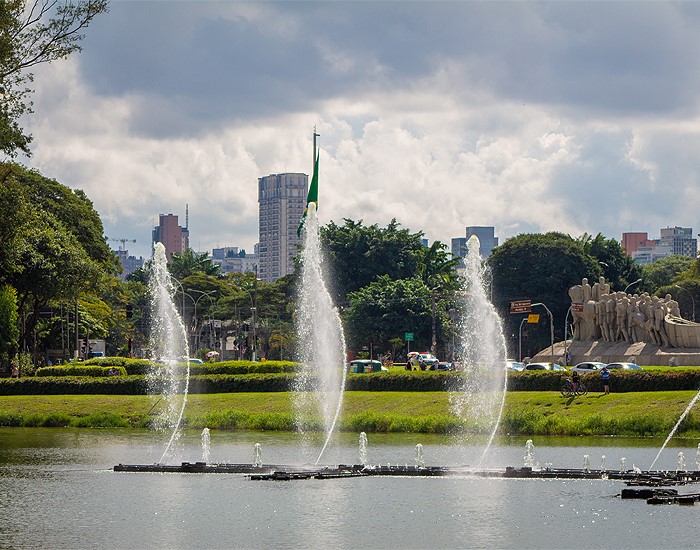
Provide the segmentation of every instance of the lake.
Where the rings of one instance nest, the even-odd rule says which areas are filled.
[[[621,501],[617,496],[625,485],[617,481],[456,478],[409,478],[371,477],[283,482],[253,481],[244,476],[225,474],[181,474],[115,473],[110,469],[116,464],[150,464],[158,461],[168,440],[164,434],[131,430],[43,429],[0,428],[0,548],[563,548],[695,548],[699,544],[693,526],[698,514],[696,506],[650,506],[644,501]],[[582,468],[584,455],[589,455],[591,468],[599,468],[604,454],[608,469],[619,469],[623,457],[628,467],[648,468],[663,441],[614,438],[534,438],[534,460],[543,466]],[[296,434],[211,432],[210,462],[252,463],[255,443],[261,443],[263,462],[294,465],[314,461],[321,443],[312,440],[304,447]],[[456,446],[449,437],[416,434],[404,435],[369,434],[368,462],[372,464],[414,464],[416,443],[422,443],[426,465],[476,465],[484,448],[477,443]],[[498,438],[483,467],[523,466],[526,438]],[[697,440],[673,441],[656,464],[658,469],[676,469],[678,451],[684,452],[688,469],[695,469]],[[359,462],[357,435],[342,434],[321,462],[331,464]],[[188,432],[181,436],[173,462],[202,460],[201,433]],[[679,487],[679,492],[699,492],[696,485]]]

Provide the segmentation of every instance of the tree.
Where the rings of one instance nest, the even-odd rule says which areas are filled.
[[[190,248],[180,253],[176,253],[172,255],[172,261],[168,266],[170,273],[180,281],[196,273],[202,273],[206,275],[218,276],[220,273],[220,269],[218,265],[213,264],[207,253],[197,253]]]
[[[431,295],[429,290],[421,280],[416,278],[393,280],[387,275],[383,275],[368,285],[348,295],[350,305],[344,313],[346,338],[349,348],[356,349],[371,345],[376,351],[383,352],[392,348],[392,339],[403,338],[406,332],[414,333],[415,346],[427,348],[431,340]]]
[[[0,286],[0,364],[5,370],[9,370],[10,366],[10,362],[15,355],[18,349],[19,340],[19,333],[17,303],[17,298],[15,289],[8,285]]]
[[[12,163],[0,163],[0,195],[18,208],[4,213],[5,218],[0,225],[0,242],[5,245],[0,253],[0,283],[11,285],[17,292],[18,308],[23,318],[22,347],[29,345],[34,348],[40,320],[40,310],[49,305],[74,304],[80,294],[84,299],[89,294],[96,294],[109,276],[117,272],[117,260],[106,243],[100,218],[83,192],[74,192],[59,183]]]
[[[642,267],[642,276],[643,280],[641,290],[652,293],[656,293],[661,287],[667,287],[676,283],[682,279],[684,272],[688,271],[697,260],[688,257],[673,255],[658,260]]]
[[[596,237],[592,238],[586,234],[579,238],[583,245],[584,252],[591,256],[601,266],[603,275],[613,290],[623,290],[626,286],[642,277],[642,267],[635,263],[615,239],[606,239],[600,232]]]
[[[66,58],[73,53],[81,50],[80,43],[85,36],[80,32],[88,27],[95,16],[108,11],[108,0],[73,0],[69,1],[49,0],[4,0],[0,4],[0,148],[7,156],[14,157],[20,151],[28,155],[31,136],[24,133],[20,125],[20,117],[32,111],[30,98],[32,90],[29,86],[33,79],[32,68],[38,65]]]
[[[511,341],[511,350],[516,346],[519,326],[522,316],[509,316],[509,305],[511,301],[521,299],[531,299],[532,303],[540,302],[545,304],[553,314],[557,338],[563,339],[565,317],[571,302],[567,290],[575,284],[580,284],[583,277],[598,277],[602,272],[601,267],[595,259],[585,253],[583,244],[563,233],[551,232],[543,234],[523,234],[508,240],[494,250],[487,262],[493,273],[494,297],[494,304],[504,320],[506,335]],[[548,329],[537,337],[534,342],[532,337],[529,341],[529,354],[549,345],[550,338]]]
[[[385,229],[376,225],[364,226],[362,221],[357,222],[344,218],[344,224],[339,226],[332,222],[321,228],[322,247],[327,257],[329,269],[328,273],[333,283],[332,293],[335,305],[347,304],[347,295],[364,287],[385,274],[394,280],[411,278],[417,275],[420,261],[424,258],[424,248],[421,241],[422,232],[412,233],[407,229],[400,229],[400,225],[394,218]]]

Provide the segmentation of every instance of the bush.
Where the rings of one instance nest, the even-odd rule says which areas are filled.
[[[127,372],[123,366],[114,366],[110,367],[104,366],[96,366],[77,363],[59,366],[45,367],[38,368],[34,376],[81,376],[94,377],[111,376],[116,369],[119,375],[125,376]]]

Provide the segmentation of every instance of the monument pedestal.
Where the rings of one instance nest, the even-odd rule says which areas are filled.
[[[619,362],[634,362],[641,366],[669,366],[672,361],[679,366],[700,366],[700,348],[663,348],[659,346],[642,342],[631,344],[624,342],[586,341],[568,341],[568,348],[571,354],[570,366],[587,361],[598,361],[606,363]],[[551,362],[552,353],[551,346],[539,351],[530,361],[535,362]],[[564,360],[566,349],[565,342],[556,342],[554,346],[554,361],[559,362]]]

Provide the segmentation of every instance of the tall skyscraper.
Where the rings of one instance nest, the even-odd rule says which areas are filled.
[[[189,248],[189,231],[187,225],[183,228],[178,225],[178,216],[171,214],[159,214],[159,225],[154,228],[152,234],[152,242],[154,246],[156,242],[160,242],[165,246],[168,263],[172,260],[172,253],[181,253]]]
[[[296,245],[301,244],[301,240],[297,235],[297,229],[306,206],[305,202],[308,192],[308,175],[301,173],[285,173],[271,175],[259,178],[259,220],[258,277],[265,282],[273,282],[283,276],[293,272],[293,259],[298,250]]]

